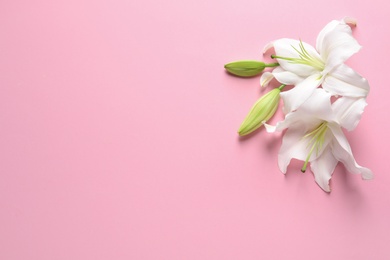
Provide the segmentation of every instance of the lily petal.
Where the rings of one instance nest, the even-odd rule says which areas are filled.
[[[302,138],[306,133],[303,128],[297,127],[290,127],[285,133],[283,139],[281,147],[278,156],[278,165],[282,173],[287,173],[287,168],[290,163],[291,159],[293,158],[304,161],[306,158],[308,153],[307,148],[308,145],[307,138]]]
[[[324,90],[319,88],[314,91],[309,99],[301,105],[301,107],[297,110],[287,114],[284,120],[277,123],[276,126],[273,126],[266,124],[265,125],[267,132],[272,133],[278,131],[280,132],[287,128],[293,127],[296,125],[301,128],[305,132],[307,132],[324,121],[328,121],[333,122],[336,118],[334,115],[332,107],[330,100],[331,95]]]
[[[267,53],[270,49],[274,48],[273,41],[268,43],[264,46],[262,53],[263,51],[263,55]]]
[[[324,39],[324,38],[327,34],[335,29],[340,22],[341,21],[332,20],[334,21],[329,22],[320,32],[317,37],[316,43],[316,47],[317,51],[321,52],[323,48],[322,46]]]
[[[329,180],[330,180],[336,166],[338,162],[337,160],[332,153],[330,146],[328,146],[317,159],[312,161],[310,164],[311,169],[315,177],[316,182],[324,191],[329,192],[331,191],[329,184]]]
[[[332,105],[332,107],[336,115],[337,120],[340,124],[343,127],[349,131],[352,131],[358,124],[360,120],[365,108],[367,104],[365,98],[357,98],[341,97],[335,101]]]
[[[280,132],[287,128],[294,125],[295,124],[300,122],[302,116],[298,113],[297,112],[294,112],[287,114],[284,120],[279,122],[274,126],[264,123],[265,128],[268,133]],[[304,116],[303,119],[306,119]]]
[[[343,23],[339,23],[335,28],[324,35],[321,42],[317,44],[322,48],[318,50],[320,53],[322,58],[326,63],[326,68],[324,69],[324,73],[328,73],[330,71],[335,67],[343,63],[354,54],[358,52],[361,48],[361,47],[356,40],[352,35],[352,31],[349,25]]]
[[[260,83],[261,87],[267,87],[269,83],[274,77],[273,73],[266,71],[268,72],[264,72],[261,76],[260,79]]]
[[[297,110],[286,115],[284,120],[279,122],[274,126],[268,124],[264,122],[265,123],[263,123],[268,133],[281,132],[285,129],[289,128],[293,128],[297,126],[305,133],[317,126],[323,122],[323,120],[313,117],[309,116],[304,112],[300,110]]]
[[[328,91],[334,95],[338,95],[352,97],[365,97],[368,95],[370,88],[367,80],[348,66],[344,64],[340,64],[340,65],[336,67],[333,71],[326,76],[324,81],[322,85],[324,89]]]
[[[276,56],[281,57],[292,59],[299,59],[301,58],[297,50],[300,50],[300,44],[302,44],[305,50],[309,56],[315,58],[313,59],[321,60],[320,56],[314,48],[310,45],[306,43],[299,41],[291,39],[284,38],[275,41],[273,43],[276,55]],[[304,64],[295,63],[292,61],[281,58],[277,58],[277,60],[280,65],[284,70],[289,71],[299,76],[303,77],[307,77],[318,71],[314,67]]]
[[[320,32],[317,37],[316,44],[316,48],[321,54],[323,50],[322,44],[324,40],[325,35],[326,35],[332,31],[340,24],[346,24],[350,26],[351,27],[356,27],[357,23],[357,21],[355,18],[349,17],[345,17],[340,21],[334,20],[328,23]]]
[[[297,159],[303,161],[305,161],[310,152],[311,145],[310,138],[304,138],[307,133],[307,129],[298,124],[294,124],[293,126],[290,126],[284,135],[281,147],[278,156],[278,163],[280,170],[284,173],[286,173],[288,165],[289,165],[292,158]],[[325,136],[323,145],[319,148],[317,152],[312,153],[309,161],[312,162],[318,159],[323,153],[327,148],[332,139],[332,135],[328,132]]]
[[[313,92],[321,83],[321,76],[318,72],[305,79],[299,83],[293,88],[291,90],[285,91],[280,94],[284,102],[284,108],[283,110],[285,114],[297,109],[301,105],[311,96]]]
[[[329,127],[332,131],[335,138],[332,143],[332,152],[335,157],[338,161],[342,162],[349,172],[357,174],[361,174],[363,179],[373,179],[373,174],[371,170],[367,168],[361,166],[357,164],[352,153],[351,148],[339,125],[329,124]]]
[[[300,106],[299,113],[305,114],[300,117],[305,118],[315,118],[319,120],[326,121],[333,121],[335,120],[330,99],[331,98],[331,94],[320,88],[316,88],[312,93],[310,97]]]
[[[281,83],[287,85],[295,85],[304,80],[303,78],[289,71],[285,71],[283,68],[279,67],[277,68],[275,68],[272,72],[273,76]]]

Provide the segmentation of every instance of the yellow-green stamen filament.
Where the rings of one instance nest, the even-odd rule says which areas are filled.
[[[301,40],[299,44],[299,49],[293,46],[290,46],[298,53],[299,57],[299,58],[284,57],[275,55],[271,55],[272,58],[274,58],[286,60],[292,62],[290,63],[306,65],[313,67],[318,70],[320,71],[324,70],[325,66],[324,62],[320,59],[317,57],[312,56],[308,53],[303,44]]]
[[[310,150],[302,168],[301,171],[304,172],[306,171],[307,165],[311,157],[311,156],[315,149],[316,151],[317,156],[320,149],[321,149],[324,143],[327,130],[328,129],[327,122],[323,122],[315,129],[309,133],[304,136],[303,138],[311,138],[309,142],[308,143],[308,148],[311,146]]]

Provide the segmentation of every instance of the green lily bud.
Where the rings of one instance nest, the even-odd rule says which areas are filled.
[[[267,65],[263,62],[259,61],[248,60],[245,60],[241,61],[237,61],[225,64],[224,66],[227,71],[232,74],[237,76],[244,77],[250,77],[255,76],[259,74],[263,71],[266,66]]]
[[[224,66],[227,71],[232,74],[237,76],[244,77],[250,77],[255,76],[259,74],[267,67],[275,67],[279,65],[278,63],[273,63],[267,64],[263,62],[259,61],[249,60],[243,60],[241,61],[237,61],[225,64]]]
[[[249,113],[244,120],[240,127],[238,131],[239,135],[242,136],[246,135],[254,131],[260,127],[263,123],[271,118],[275,113],[278,107],[279,102],[280,98],[280,92],[284,85],[280,87],[274,89],[263,96],[256,102]]]

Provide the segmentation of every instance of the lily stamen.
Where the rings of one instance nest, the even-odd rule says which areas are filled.
[[[290,61],[291,63],[298,64],[307,65],[313,67],[318,70],[320,71],[324,70],[325,66],[324,62],[316,57],[313,56],[308,53],[303,44],[300,40],[299,46],[300,50],[299,50],[295,47],[291,45],[292,48],[298,53],[299,57],[300,58],[282,57],[284,56],[271,55],[271,58],[275,59],[276,58]]]
[[[327,126],[327,122],[323,122],[315,129],[311,132],[305,135],[303,138],[306,138],[311,137],[307,148],[311,146],[310,150],[302,168],[301,171],[304,172],[306,171],[307,165],[309,161],[314,150],[316,150],[316,152],[317,156],[319,152],[323,145],[325,140],[325,136],[328,128]]]

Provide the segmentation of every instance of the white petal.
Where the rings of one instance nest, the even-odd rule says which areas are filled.
[[[304,138],[305,134],[307,134],[307,129],[298,124],[294,124],[293,126],[290,126],[284,135],[281,148],[280,149],[278,157],[278,163],[280,170],[284,173],[286,173],[289,164],[292,158],[299,159],[297,160],[305,161],[310,152],[311,147],[310,138]],[[318,151],[312,153],[309,161],[311,162],[315,160],[322,155],[324,151],[328,146],[331,140],[332,134],[328,132],[325,137],[323,145]]]
[[[287,85],[295,85],[304,80],[303,78],[291,72],[287,71],[280,67],[274,69],[272,73],[275,78],[281,83]]]
[[[284,135],[281,147],[279,152],[278,159],[278,164],[281,172],[286,173],[288,165],[289,165],[292,158],[295,158],[304,161],[308,155],[307,146],[307,138],[301,138],[305,135],[305,131],[299,127],[292,127],[287,130]]]
[[[268,72],[265,72],[261,75],[260,80],[260,85],[263,87],[267,87],[269,83],[274,77],[273,73],[266,71]]]
[[[263,49],[263,55],[269,51],[270,49],[274,48],[273,42],[270,42],[266,44]]]
[[[332,152],[335,157],[338,161],[342,162],[349,172],[357,174],[361,174],[363,179],[373,179],[373,174],[371,170],[367,168],[361,166],[357,164],[354,158],[349,144],[346,138],[341,129],[338,125],[329,124],[329,127],[332,131],[335,138],[332,143]]]
[[[277,40],[273,43],[276,55],[281,57],[292,58],[300,58],[299,53],[295,50],[300,50],[300,41],[285,38]],[[280,65],[284,70],[289,71],[299,76],[303,77],[307,77],[318,71],[316,69],[308,65],[292,63],[291,61],[283,59],[276,59]],[[302,42],[303,46],[310,56],[314,57],[321,60],[321,58],[315,49],[310,45],[306,43]]]
[[[344,64],[338,66],[331,72],[326,76],[322,85],[324,89],[325,89],[334,95],[338,95],[352,97],[367,97],[370,88],[367,80],[348,66]]]
[[[280,132],[289,127],[295,123],[299,121],[299,117],[301,117],[294,112],[287,114],[284,120],[279,122],[274,126],[264,123],[265,128],[268,133],[273,133],[277,131]]]
[[[329,186],[329,181],[331,177],[336,165],[337,165],[338,161],[333,155],[330,147],[328,146],[318,158],[310,163],[310,166],[313,173],[314,174],[316,183],[326,192],[330,192],[331,190]]]
[[[352,131],[358,124],[361,118],[363,111],[367,104],[365,98],[357,98],[341,97],[335,101],[332,105],[333,111],[335,112],[337,120],[341,126],[345,128],[349,131]]]
[[[274,133],[276,130],[276,124],[275,126],[267,124],[266,122],[263,122],[263,124],[265,128],[268,133]]]
[[[312,129],[320,124],[325,121],[335,121],[335,119],[330,100],[331,95],[324,90],[319,88],[313,91],[312,95],[301,106],[298,110],[291,112],[286,115],[284,120],[277,123],[275,127],[267,124],[265,124],[266,131],[272,133],[278,131],[280,132],[287,128],[298,127],[303,131],[306,132]]]
[[[331,99],[331,94],[320,88],[318,88],[313,91],[311,95],[300,107],[299,112],[305,114],[304,117],[309,117],[316,118],[323,121],[333,121],[336,119],[333,112],[330,97]]]
[[[340,22],[340,21],[333,20],[324,27],[320,32],[317,37],[316,44],[316,49],[321,53],[322,48],[322,44],[325,36],[326,35],[330,32],[333,31]]]
[[[357,22],[355,18],[349,17],[345,17],[340,21],[334,20],[330,22],[322,29],[317,37],[316,46],[317,51],[318,51],[321,53],[323,50],[322,44],[324,40],[325,35],[332,31],[340,24],[348,24],[351,28],[351,26],[355,27],[357,24]]]
[[[265,128],[268,133],[272,133],[277,131],[280,132],[289,127],[292,126],[298,122],[302,119],[306,119],[308,117],[302,117],[302,115],[298,113],[294,112],[287,114],[284,120],[279,122],[274,126],[264,123]]]
[[[302,110],[297,110],[286,115],[284,120],[279,122],[274,126],[264,123],[265,128],[268,133],[281,132],[285,129],[290,128],[298,127],[299,128],[305,133],[314,128],[323,122],[321,119],[314,117],[306,112]]]
[[[359,51],[361,47],[356,40],[352,35],[352,30],[347,24],[343,23],[339,23],[334,29],[325,34],[323,38],[321,43],[317,43],[322,47],[318,51],[320,52],[322,59],[326,62],[326,67],[323,72],[326,73],[333,69],[336,66],[342,63],[347,60],[351,56]]]
[[[288,113],[296,109],[310,97],[313,92],[321,83],[320,74],[315,74],[298,83],[294,88],[290,89],[292,90],[285,91],[280,94],[284,102],[284,110],[283,108],[284,113]]]

